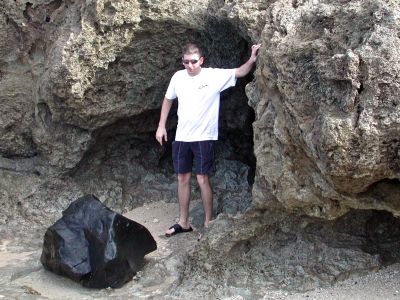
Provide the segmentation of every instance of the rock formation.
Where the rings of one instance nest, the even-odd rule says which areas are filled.
[[[203,267],[207,257],[215,257],[210,263],[221,268],[233,263],[229,272],[210,272],[230,286],[241,285],[233,279],[239,274],[248,274],[248,283],[261,288],[272,286],[303,290],[322,284],[329,284],[355,271],[373,269],[398,260],[399,236],[386,233],[397,223],[400,212],[399,185],[399,95],[400,4],[394,0],[345,1],[341,0],[198,1],[94,0],[4,0],[0,5],[0,98],[0,149],[1,223],[7,228],[13,224],[16,216],[34,224],[50,224],[72,200],[88,193],[95,194],[108,206],[123,211],[147,201],[175,201],[175,188],[168,148],[158,148],[154,138],[161,100],[170,77],[180,67],[180,49],[185,42],[196,41],[205,47],[207,65],[226,68],[238,66],[248,58],[250,44],[261,42],[262,46],[254,73],[223,95],[221,111],[221,135],[218,154],[218,172],[213,179],[221,215],[205,240],[189,258],[185,272],[199,270],[199,278],[210,270]],[[227,216],[250,207],[240,218]],[[174,133],[175,120],[169,122],[170,136]],[[218,260],[222,254],[230,253],[231,260]],[[185,293],[183,281],[175,293]],[[380,231],[385,233],[379,242],[376,237]],[[225,207],[231,200],[235,203],[232,208]],[[245,254],[245,264],[239,259]]]
[[[398,3],[394,2],[366,1],[339,1],[320,3],[313,1],[282,4],[278,0],[269,10],[274,23],[263,28],[263,40],[274,50],[263,52],[267,64],[259,68],[256,84],[251,86],[251,102],[256,112],[255,130],[255,151],[258,163],[257,181],[267,185],[276,200],[289,210],[299,210],[308,215],[332,219],[344,214],[351,208],[387,210],[398,216],[399,202],[393,195],[398,187],[397,148],[397,129],[398,117],[397,100],[398,82],[396,78],[399,68],[397,50],[399,39]],[[266,207],[263,194],[254,198],[260,207]],[[265,135],[273,138],[265,140]]]

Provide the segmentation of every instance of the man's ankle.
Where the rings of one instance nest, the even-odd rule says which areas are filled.
[[[189,228],[190,224],[189,221],[184,221],[180,220],[178,223],[181,227],[185,229]]]
[[[207,228],[214,222],[214,219],[207,221],[204,222],[204,227]]]

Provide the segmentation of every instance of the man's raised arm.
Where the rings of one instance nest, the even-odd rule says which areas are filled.
[[[251,70],[257,58],[258,50],[261,46],[261,44],[256,44],[251,47],[251,51],[252,50],[249,60],[239,67],[237,68],[235,74],[236,78],[240,78],[246,76]]]

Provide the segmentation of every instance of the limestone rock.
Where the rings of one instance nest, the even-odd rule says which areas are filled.
[[[398,100],[399,81],[397,76],[400,66],[398,62],[399,39],[398,34],[400,8],[398,1],[355,1],[343,3],[339,1],[296,1],[296,4],[286,1],[275,1],[268,9],[270,21],[263,29],[262,40],[265,48],[261,55],[261,62],[257,71],[255,84],[248,88],[251,104],[256,112],[256,120],[254,124],[255,148],[258,172],[256,189],[265,184],[276,200],[288,209],[328,219],[340,216],[351,208],[364,209],[385,209],[397,215],[399,211],[399,201],[384,194],[378,201],[374,200],[378,191],[390,186],[393,191],[399,189],[398,154],[397,140],[399,115]],[[262,192],[253,199],[257,207],[269,207]]]

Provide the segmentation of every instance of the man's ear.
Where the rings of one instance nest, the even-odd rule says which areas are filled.
[[[200,67],[204,62],[204,60],[205,60],[203,56],[201,58],[200,56],[199,63]]]

